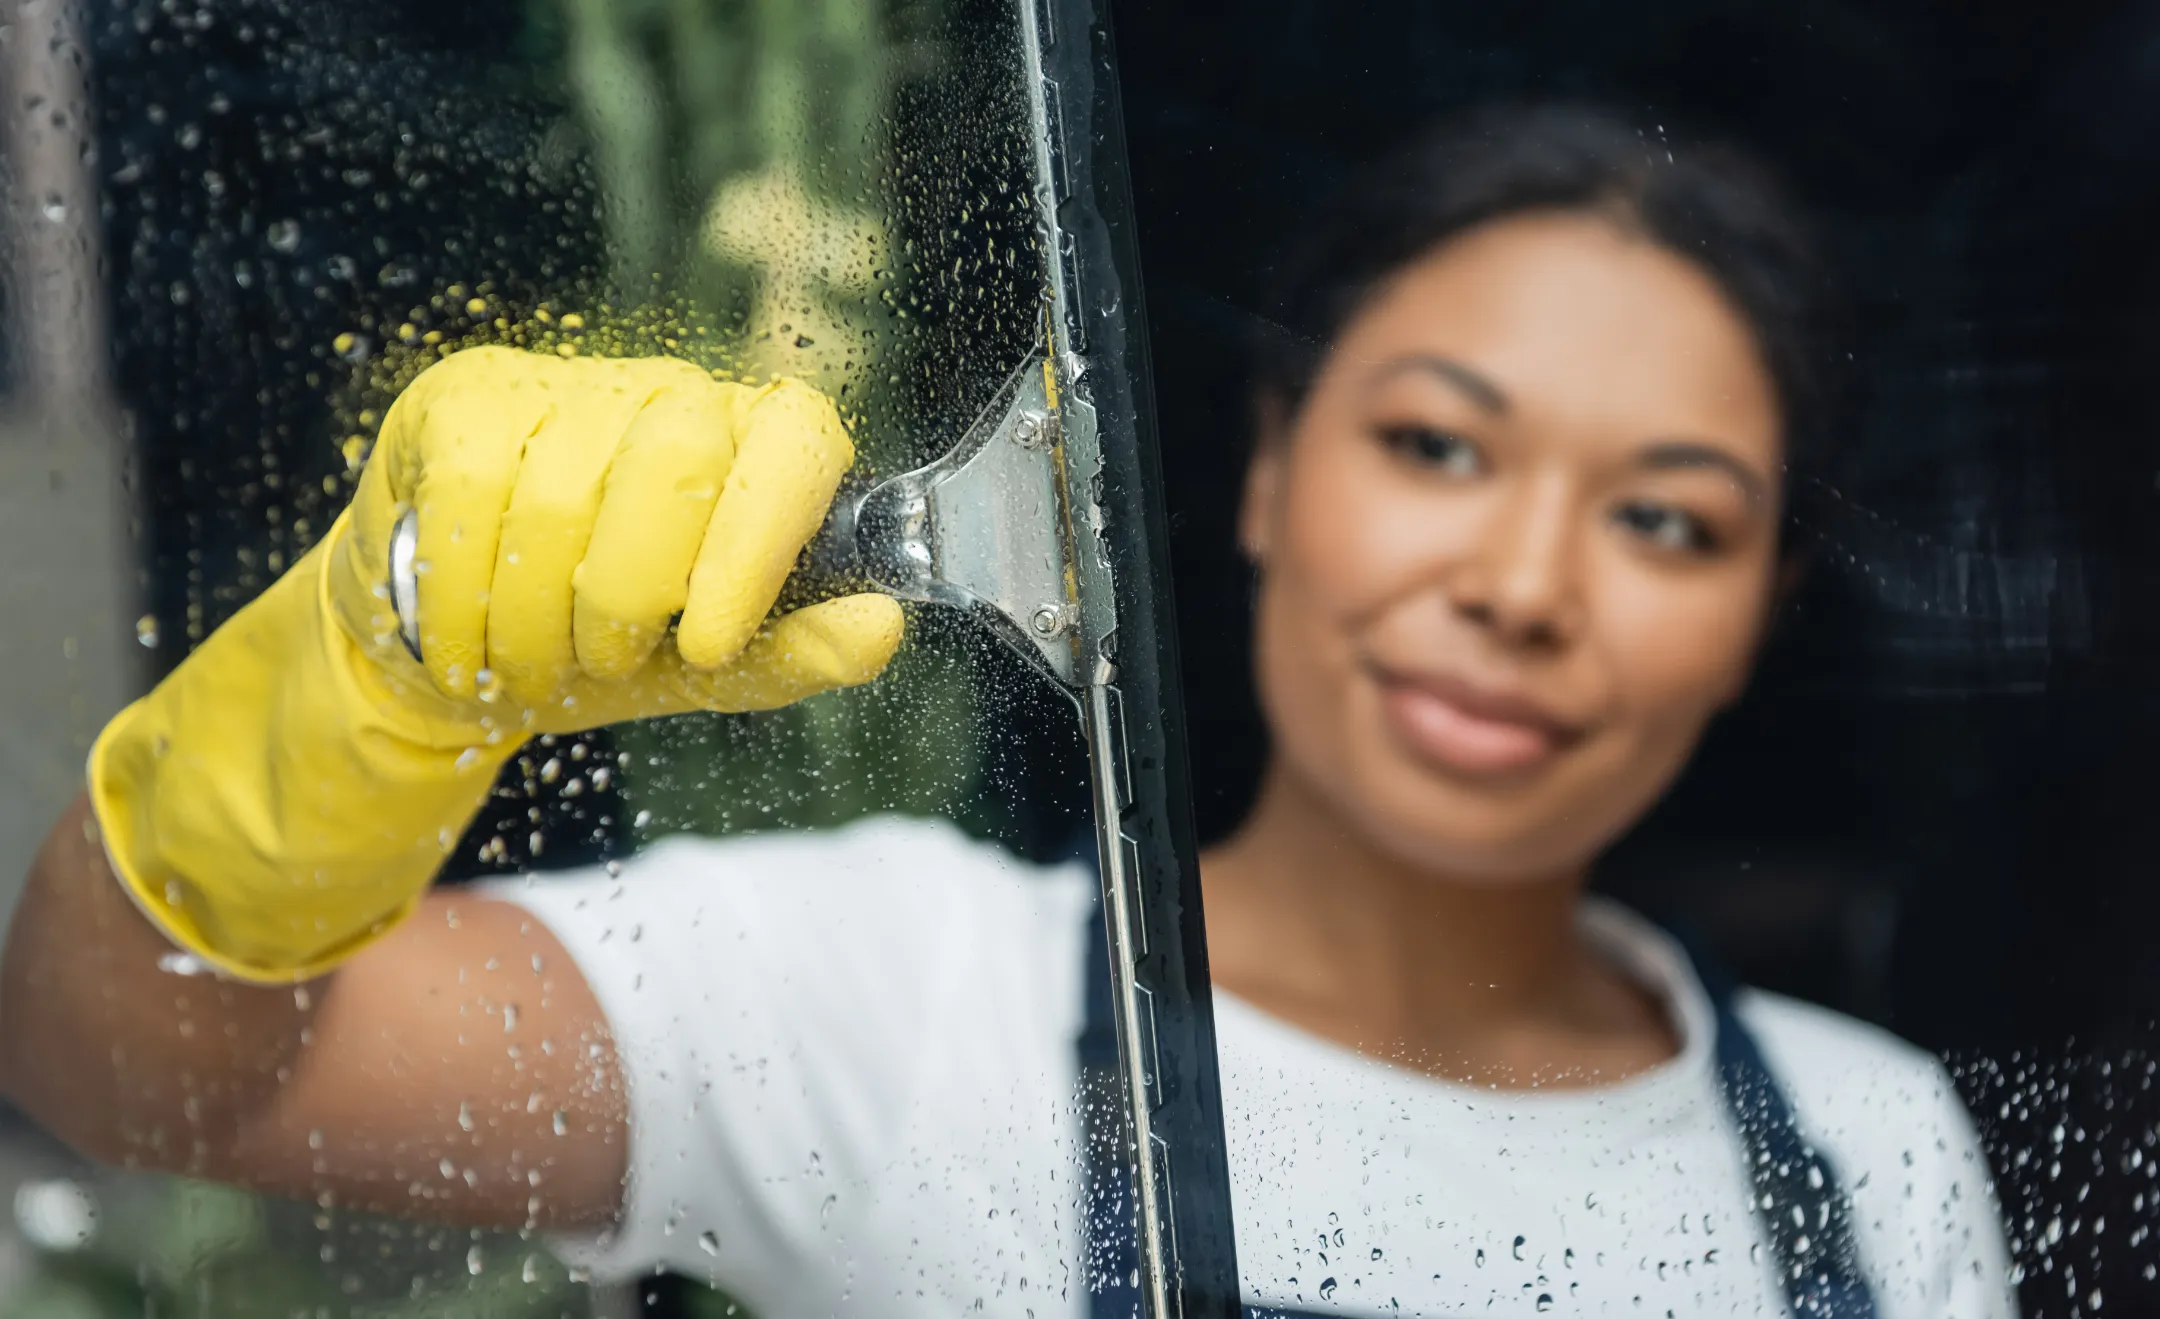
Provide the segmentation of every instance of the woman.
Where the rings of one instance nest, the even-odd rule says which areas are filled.
[[[525,736],[692,708],[759,709],[874,675],[899,641],[891,602],[855,596],[760,625],[850,452],[829,405],[801,386],[722,387],[680,364],[572,362],[479,350],[428,371],[393,409],[353,507],[318,549],[100,737],[88,795],[41,855],[0,975],[0,1083],[27,1110],[90,1153],[381,1209],[558,1231],[564,1253],[608,1272],[711,1272],[762,1314],[1075,1311],[1069,1113],[1092,878],[1077,866],[1037,875],[932,823],[876,820],[828,836],[661,843],[628,871],[472,895],[425,892],[440,856]],[[1745,167],[1718,155],[1648,155],[1634,133],[1577,112],[1489,119],[1420,143],[1351,195],[1296,268],[1261,379],[1261,432],[1245,485],[1240,538],[1257,571],[1256,672],[1274,752],[1245,826],[1202,859],[1246,1300],[1268,1312],[1522,1311],[1995,1315],[2014,1312],[1983,1157],[1946,1076],[1928,1057],[1856,1022],[1768,995],[1711,993],[1670,939],[1583,890],[1600,852],[1649,809],[1747,678],[1790,562],[1779,536],[1788,474],[1822,437],[1807,260],[1781,204]],[[402,654],[382,590],[388,529],[407,504],[421,507],[423,670]]]

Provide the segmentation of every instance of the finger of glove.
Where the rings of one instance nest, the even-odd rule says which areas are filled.
[[[456,355],[427,370],[392,408],[385,422],[386,469],[392,492],[408,499],[417,516],[418,626],[424,667],[442,692],[461,699],[471,698],[486,656],[490,598],[503,517],[522,466],[526,446],[548,413],[547,399],[514,353],[490,349]]]
[[[625,363],[580,359],[550,362],[545,385],[555,406],[526,447],[525,457],[503,518],[489,605],[487,640],[488,665],[503,689],[518,705],[530,708],[558,700],[576,675],[573,576],[588,548],[612,458],[631,421],[653,391],[651,381]]]
[[[574,648],[578,666],[588,676],[604,679],[622,678],[645,663],[688,598],[691,572],[735,453],[732,408],[723,388],[692,368],[689,377],[663,388],[636,414],[615,453],[589,544],[574,576]]]
[[[853,447],[831,402],[816,391],[795,381],[783,381],[754,396],[737,436],[735,458],[707,528],[689,582],[689,593],[677,635],[678,653],[694,668],[716,669],[741,654],[763,624],[801,552],[823,522],[841,478],[853,458]]]
[[[733,661],[718,670],[687,668],[682,672],[683,695],[698,707],[716,711],[739,712],[774,709],[829,690],[860,685],[876,677],[890,662],[904,635],[904,616],[897,602],[881,594],[860,594],[823,602],[782,616],[755,634]]]

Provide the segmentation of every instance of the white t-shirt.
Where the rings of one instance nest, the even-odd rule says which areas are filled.
[[[1085,1315],[1077,1200],[1085,1169],[1073,1101],[1094,876],[1078,866],[1035,868],[942,823],[884,817],[829,833],[660,842],[622,868],[494,889],[541,918],[576,960],[611,1022],[630,1094],[631,1169],[621,1225],[598,1237],[557,1243],[566,1259],[606,1277],[670,1270],[718,1281],[764,1319],[822,1316]],[[1714,1082],[1712,1007],[1682,955],[1653,927],[1610,903],[1585,904],[1587,932],[1667,1004],[1683,1047],[1677,1058],[1614,1086],[1498,1091],[1440,1080],[1339,1048],[1218,991],[1215,1002],[1239,1259],[1248,1304],[1328,1314],[1782,1315],[1786,1307],[1752,1212],[1741,1147]],[[1854,1202],[1857,1243],[1883,1319],[1992,1319],[2017,1312],[1986,1161],[1947,1075],[1932,1057],[1876,1029],[1795,1000],[1746,991],[1735,1005],[1789,1095],[1804,1135],[1827,1156]]]

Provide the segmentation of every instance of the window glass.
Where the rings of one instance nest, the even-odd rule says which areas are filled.
[[[176,671],[337,531],[424,373],[508,347],[559,404],[524,440],[527,473],[559,418],[588,405],[580,364],[668,356],[743,394],[787,377],[830,399],[858,450],[841,502],[966,446],[988,424],[1036,475],[1070,462],[1082,481],[1041,506],[964,505],[988,573],[1088,527],[1121,572],[1043,563],[1056,594],[1007,618],[913,602],[900,651],[876,682],[759,713],[692,713],[532,738],[447,848],[436,892],[404,926],[293,1001],[382,1067],[340,1074],[358,1104],[317,1120],[311,1034],[260,1102],[289,1155],[232,1154],[199,1116],[233,1077],[160,1064],[122,1037],[84,1039],[122,1088],[178,1086],[173,1124],[119,1131],[94,1165],[12,1110],[0,1170],[0,1315],[1080,1313],[1109,1290],[1130,1310],[1143,1277],[1118,1060],[1146,1041],[1153,1183],[1187,1172],[1199,1188],[1175,1201],[1191,1249],[1222,1192],[1197,909],[1175,905],[1191,859],[1153,619],[1102,645],[1154,583],[1158,493],[1143,462],[1144,347],[1133,335],[1129,232],[1108,239],[1095,194],[1123,196],[1108,37],[1085,5],[816,3],[83,3],[45,5],[6,45],[33,88],[10,128],[20,239],[5,290],[14,448],[33,456],[8,472],[11,559],[37,564],[7,641],[10,725],[39,760],[5,819],[7,855],[27,859],[72,792],[98,728],[123,702]],[[627,1125],[621,1214],[553,1222],[559,1141],[597,1150],[596,1130],[513,1076],[570,1050],[614,1058]],[[391,1020],[350,987],[408,938],[442,938],[443,1006]],[[249,993],[170,953],[157,991],[205,1012],[177,1029],[244,1035],[228,1012]],[[1111,972],[1095,863],[1102,836],[1130,875],[1130,922],[1154,935]],[[499,1087],[448,1094],[469,1029],[502,1034]],[[595,999],[604,1029],[531,1039],[571,977]],[[472,950],[491,909],[560,946],[525,959]],[[527,1213],[472,1210],[467,1193],[500,1176],[530,1180]],[[504,1124],[539,1133],[500,1167],[478,1152]],[[1051,435],[1014,429],[1021,400],[1047,393]],[[1052,678],[1044,652],[1087,636],[1086,663]],[[809,606],[838,591],[798,576],[782,607]],[[414,560],[424,653],[434,561]],[[467,393],[474,428],[517,395]],[[1138,695],[1127,764],[1116,683]],[[374,598],[403,609],[397,553]],[[350,816],[374,821],[377,782],[359,783]],[[1107,534],[1093,507],[1105,499],[1131,514]],[[448,1125],[415,1138],[413,1114],[440,1110]],[[1088,406],[1087,436],[1057,418]],[[1053,251],[1046,213],[1073,232]]]
[[[2153,5],[2125,2],[2002,12],[1839,3],[1276,6],[1257,24],[1232,5],[1139,5],[1122,16],[1128,124],[1163,428],[1241,1261],[1248,1297],[1317,1313],[1786,1313],[1776,1237],[1818,1282],[1854,1251],[1878,1314],[2140,1314],[2156,1305],[2151,943],[2153,344]],[[1696,310],[1751,326],[1771,410],[1818,403],[1836,465],[1780,448],[1761,470],[1788,488],[1762,584],[1765,627],[1666,776],[1641,712],[1689,707],[1659,683],[1740,640],[1661,613],[1730,569],[1730,548],[1660,559],[1622,536],[1694,543],[1659,503],[1731,520],[1683,475],[1588,466],[1662,439],[1742,444],[1752,422],[1708,406],[1657,418],[1647,401],[1686,314],[1652,294],[1601,302],[1647,252],[1716,297]],[[1796,1115],[1798,1141],[1767,1157],[1715,1090],[1711,976],[1676,971],[1679,947],[1611,906],[1653,921],[1744,986],[1734,1005]],[[1341,275],[1345,319],[1296,303],[1291,262],[1368,159],[1479,114],[1338,246],[1305,258]],[[1628,764],[1644,786],[1587,837],[1539,851],[1581,814],[1514,815],[1555,776],[1597,774]],[[1597,913],[1573,940],[1528,937],[1525,893],[1585,876]],[[1255,413],[1281,485],[1240,511],[1226,456],[1250,454]],[[1766,268],[1790,219],[1806,217],[1824,274],[1803,279]],[[1453,359],[1368,397],[1353,390],[1386,353]],[[1706,141],[1753,161],[1691,190]],[[1299,348],[1333,372],[1282,410]],[[1743,216],[1759,169],[1791,200]],[[1802,300],[1826,304],[1798,350],[1787,315]],[[1440,195],[1474,219],[1438,248]],[[1609,987],[1600,994],[1544,972],[1533,951]],[[1365,334],[1358,362],[1320,330]]]

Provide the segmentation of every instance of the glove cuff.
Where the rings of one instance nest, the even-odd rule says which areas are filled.
[[[115,874],[145,915],[175,943],[230,977],[256,983],[288,983],[321,975],[409,915],[523,737],[447,701],[426,684],[383,672],[334,621],[324,579],[342,524],[278,582],[217,631],[152,692],[117,715],[97,737],[89,762],[89,794]]]

